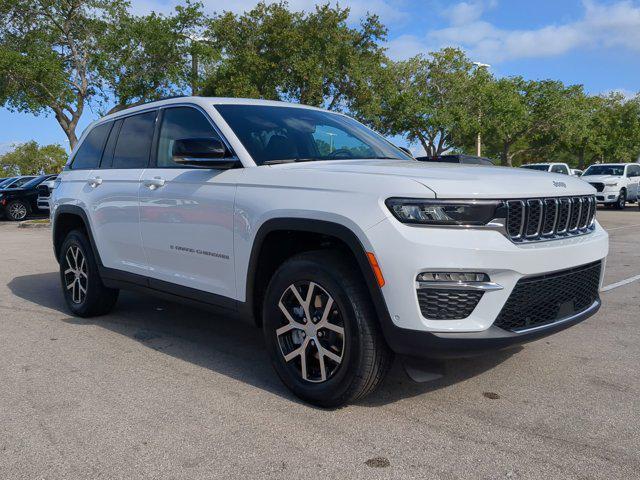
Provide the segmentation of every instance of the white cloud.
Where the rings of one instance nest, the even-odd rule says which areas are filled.
[[[452,25],[464,25],[478,20],[482,15],[486,9],[495,7],[495,0],[485,2],[478,0],[471,2],[460,2],[444,10],[442,14],[443,17],[447,18]]]
[[[14,150],[17,146],[21,144],[23,142],[13,141],[7,141],[3,142],[0,142],[0,155],[2,155],[10,151]]]
[[[482,19],[482,15],[493,3],[481,2],[464,2],[456,4],[445,11],[444,16],[448,21],[449,25],[443,28],[429,31],[423,38],[413,37],[406,51],[393,44],[397,42],[408,45],[408,39],[400,37],[390,42],[393,58],[407,58],[419,51],[426,52],[446,46],[459,46],[468,51],[473,58],[484,62],[493,63],[523,58],[541,58],[561,55],[578,48],[621,48],[640,53],[640,6],[627,0],[604,5],[593,0],[583,0],[583,15],[577,20],[560,24],[547,25],[540,28],[514,30],[502,29]]]

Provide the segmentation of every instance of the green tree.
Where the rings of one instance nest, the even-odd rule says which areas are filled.
[[[31,141],[18,145],[11,151],[0,156],[0,171],[3,176],[31,175],[50,174],[59,173],[65,165],[68,156],[64,148],[56,144],[43,146],[39,146],[35,141]]]
[[[116,23],[127,13],[125,0],[34,0],[28,1],[0,0],[0,104],[12,110],[39,114],[51,111],[66,135],[72,148],[77,142],[76,128],[87,104],[100,88],[102,81],[98,73],[98,66],[105,60],[102,42],[108,25]]]
[[[193,71],[189,60],[191,56],[203,56],[210,51],[205,41],[199,41],[205,18],[200,4],[187,1],[185,5],[178,5],[173,14],[165,15],[154,13],[143,16],[123,15],[120,22],[110,25],[103,39],[105,58],[100,64],[98,71],[103,81],[103,102],[107,104],[115,101],[115,105],[109,113],[134,105],[168,96],[182,94],[198,79],[191,78],[198,73]]]
[[[356,29],[347,24],[349,10],[327,5],[318,6],[312,13],[291,12],[286,2],[271,4],[261,3],[241,16],[228,12],[213,18],[206,36],[212,40],[214,58],[208,70],[204,91],[205,95],[250,97],[293,101],[334,109],[349,108],[355,101],[362,102],[370,87],[373,73],[385,60],[384,51],[380,44],[385,39],[386,31],[376,16],[367,16]]]
[[[375,88],[378,92],[383,92],[376,101],[369,102],[366,109],[359,108],[359,113],[366,121],[385,133],[405,135],[409,141],[420,143],[428,155],[438,155],[458,145],[459,139],[472,132],[477,133],[478,126],[480,82],[488,81],[485,77],[474,73],[474,65],[460,49],[447,48],[433,53],[428,57],[418,56],[403,62],[390,62],[384,69],[383,74],[378,75]]]
[[[559,148],[565,128],[570,119],[568,106],[569,90],[561,82],[552,80],[528,81],[519,76],[495,80],[489,88],[487,106],[482,119],[483,136],[488,153],[500,159],[502,165],[513,166],[515,161],[548,160]]]

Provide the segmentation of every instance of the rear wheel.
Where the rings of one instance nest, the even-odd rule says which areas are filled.
[[[6,210],[6,214],[9,219],[13,221],[21,221],[26,219],[30,212],[29,205],[25,202],[21,200],[15,200],[10,202],[7,206]]]
[[[391,363],[392,355],[381,334],[368,292],[350,259],[335,251],[319,251],[301,254],[286,261],[273,276],[266,293],[263,311],[263,326],[266,343],[275,369],[282,381],[292,392],[304,400],[322,407],[336,407],[363,397],[373,391],[383,379]]]
[[[102,315],[111,311],[118,298],[119,290],[105,287],[99,275],[97,264],[90,243],[83,231],[73,230],[67,236],[62,246],[59,260],[61,283],[66,303],[69,309],[76,315],[83,317],[88,317]]]

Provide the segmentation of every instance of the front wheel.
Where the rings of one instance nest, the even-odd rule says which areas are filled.
[[[615,208],[619,210],[623,210],[626,206],[626,199],[627,195],[625,190],[621,190],[617,201],[615,205]]]
[[[102,315],[110,312],[117,300],[119,291],[105,286],[100,278],[97,265],[90,242],[84,232],[79,230],[74,230],[69,233],[65,239],[61,248],[59,262],[61,283],[65,300],[69,309],[76,315],[83,317],[88,317]]]
[[[263,327],[266,344],[275,370],[285,385],[301,399],[322,407],[333,408],[363,397],[373,391],[383,379],[391,364],[392,354],[382,336],[368,292],[351,259],[336,251],[316,251],[295,256],[282,264],[269,283],[263,306]]]
[[[13,221],[21,221],[26,219],[29,214],[30,209],[28,204],[21,200],[15,200],[10,202],[7,206],[6,214],[9,219]]]

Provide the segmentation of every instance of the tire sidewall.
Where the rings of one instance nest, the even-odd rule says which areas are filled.
[[[321,404],[329,402],[343,395],[351,385],[361,357],[359,319],[351,299],[347,296],[339,278],[321,265],[309,260],[295,259],[286,263],[276,272],[269,285],[263,305],[263,331],[267,349],[271,357],[274,368],[285,385],[301,398]],[[337,372],[327,381],[320,383],[314,383],[303,380],[284,360],[274,329],[281,326],[282,317],[278,305],[281,296],[290,285],[300,281],[312,281],[326,290],[333,298],[341,313],[344,325],[346,339],[342,362]]]
[[[84,235],[80,232],[76,230],[69,233],[63,243],[60,253],[59,263],[60,267],[60,279],[63,292],[68,308],[76,315],[83,316],[87,315],[95,297],[99,294],[96,282],[99,281],[97,267],[90,244]],[[71,246],[77,246],[84,256],[87,270],[87,291],[83,302],[79,303],[73,302],[70,292],[66,287],[65,277],[64,272],[66,268],[66,254]]]
[[[626,193],[623,189],[619,194],[619,198],[616,207],[621,210],[622,210],[625,208],[626,204]]]
[[[23,201],[21,200],[15,200],[10,202],[7,206],[6,211],[6,217],[13,221],[22,221],[28,218],[30,212],[29,205]],[[26,212],[24,217],[20,218],[14,218],[11,214],[11,206],[16,204],[20,204],[24,206]]]

